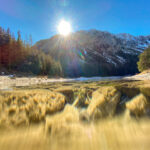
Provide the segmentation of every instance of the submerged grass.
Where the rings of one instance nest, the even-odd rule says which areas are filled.
[[[122,118],[108,119],[98,122],[95,124],[92,123],[90,124],[75,123],[73,122],[68,125],[66,124],[56,126],[54,127],[62,126],[58,131],[56,127],[55,129],[55,135],[51,134],[46,135],[42,125],[38,126],[31,126],[28,128],[23,128],[16,130],[1,133],[0,140],[0,149],[7,150],[20,150],[20,149],[24,150],[28,149],[29,150],[61,150],[59,149],[66,150],[77,150],[75,149],[82,150],[84,149],[89,150],[145,150],[149,150],[150,145],[149,141],[150,137],[150,121],[146,119],[140,120],[128,119],[122,116]]]
[[[145,81],[100,81],[98,82],[90,82],[86,83],[82,82],[71,83],[52,83],[44,85],[36,85],[28,87],[16,87],[14,91],[0,91],[0,149],[5,150],[51,150],[84,150],[82,149],[91,150],[149,150],[150,144],[149,140],[150,138],[150,120],[147,115],[142,118],[138,117],[142,115],[137,114],[136,118],[130,115],[131,112],[139,112],[143,114],[149,107],[149,93],[150,83]],[[122,104],[124,109],[121,115],[116,115],[116,109],[122,109]],[[101,119],[94,120],[93,115],[98,115]]]

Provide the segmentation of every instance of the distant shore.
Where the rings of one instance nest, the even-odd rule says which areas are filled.
[[[116,80],[150,80],[150,72],[145,72],[147,73],[142,73],[137,75],[124,77],[120,76],[104,77],[92,77],[86,78],[88,77],[72,78],[49,78],[46,76],[28,76],[20,77],[16,77],[13,75],[1,75],[0,78],[0,89],[8,89],[9,87],[20,86],[27,86],[39,84],[44,84],[54,82],[68,82],[85,81],[99,81]]]

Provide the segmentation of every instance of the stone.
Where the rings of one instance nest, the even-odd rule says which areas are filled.
[[[74,92],[73,87],[61,87],[56,89],[53,91],[63,94],[66,98],[67,103],[72,104],[74,99]]]
[[[140,88],[141,93],[144,93],[142,94],[150,98],[150,87],[144,87]]]

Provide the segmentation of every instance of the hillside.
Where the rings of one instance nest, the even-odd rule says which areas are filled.
[[[137,67],[138,56],[144,49],[150,45],[150,36],[134,36],[125,33],[121,34],[112,34],[108,32],[104,32],[96,30],[90,30],[88,31],[80,31],[73,33],[67,37],[63,37],[59,35],[56,35],[49,39],[39,41],[33,46],[40,50],[41,50],[50,55],[55,59],[61,63],[63,72],[65,76],[75,77],[80,76],[100,76],[121,75],[134,74],[138,72]]]

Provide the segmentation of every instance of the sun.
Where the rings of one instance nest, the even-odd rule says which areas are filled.
[[[71,25],[68,21],[63,20],[61,21],[60,22],[57,28],[59,33],[60,34],[64,36],[66,36],[70,34],[72,30]]]

